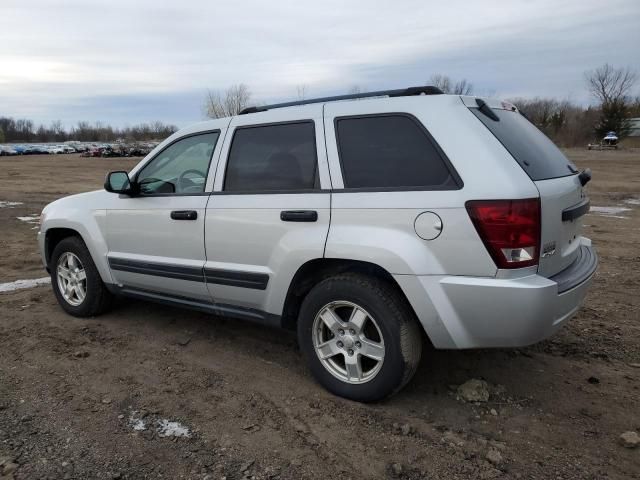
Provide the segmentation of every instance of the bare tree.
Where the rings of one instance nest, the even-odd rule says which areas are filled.
[[[600,103],[600,117],[594,128],[597,135],[603,135],[610,131],[615,131],[620,138],[627,136],[632,128],[629,120],[631,112],[632,101],[630,97],[630,93],[637,79],[637,74],[628,67],[622,68],[615,68],[611,65],[605,64],[595,70],[585,73],[585,77],[590,94]]]
[[[515,104],[522,113],[533,123],[541,129],[545,130],[552,124],[552,120],[560,111],[561,102],[552,98],[542,98],[536,97],[532,99],[518,98],[510,99],[509,102]]]
[[[251,93],[247,85],[241,83],[230,87],[225,91],[223,96],[217,91],[208,91],[205,100],[204,110],[207,117],[214,118],[219,118],[237,115],[241,111],[248,106],[251,99]]]
[[[66,138],[66,133],[62,123],[60,120],[52,121],[50,128],[49,128],[52,141],[62,141]]]
[[[584,73],[588,88],[593,97],[603,104],[622,100],[626,101],[637,79],[637,74],[628,67],[624,68],[615,68],[611,65],[605,64],[595,70]]]
[[[451,89],[451,82],[449,77],[441,74],[435,74],[431,76],[429,81],[430,85],[438,88],[445,93],[450,93]]]
[[[296,86],[298,100],[305,100],[307,95],[307,86],[306,84],[302,84]]]
[[[348,89],[347,94],[355,95],[361,93],[362,91],[361,87],[358,85],[353,85]]]
[[[435,74],[431,76],[429,83],[443,91],[444,93],[460,95],[471,95],[473,92],[473,86],[467,79],[462,79],[456,82],[453,82],[450,77],[442,74]]]
[[[458,95],[471,95],[473,92],[473,86],[470,82],[465,79],[456,82],[453,89],[452,93]]]
[[[631,102],[630,104],[629,111],[631,117],[636,117],[640,116],[640,96],[636,96]]]

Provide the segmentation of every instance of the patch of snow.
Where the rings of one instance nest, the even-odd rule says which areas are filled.
[[[146,423],[143,418],[139,418],[138,415],[139,411],[135,410],[130,413],[128,422],[130,427],[135,431],[146,431],[147,427]]]
[[[0,208],[11,208],[23,204],[23,202],[4,201],[0,201]]]
[[[39,221],[39,216],[35,215],[30,216],[16,217],[18,220],[31,224],[37,224]]]
[[[640,206],[640,199],[635,198],[631,198],[631,199],[624,200],[624,203],[632,205],[636,205]]]
[[[137,418],[130,417],[129,421],[129,425],[131,426],[134,431],[143,431],[147,429],[146,424],[143,419],[135,419]]]
[[[44,285],[50,283],[50,277],[43,277],[43,278],[23,280],[17,280],[13,282],[3,283],[0,284],[0,292],[8,292],[17,290],[21,289],[32,288],[40,285]]]
[[[626,217],[618,215],[632,209],[623,207],[616,206],[618,207],[602,206],[590,206],[590,213],[594,213],[603,216],[611,217],[616,218],[628,218]]]
[[[190,438],[191,434],[190,430],[186,427],[178,422],[162,419],[157,422],[158,424],[157,430],[160,437],[183,437]]]

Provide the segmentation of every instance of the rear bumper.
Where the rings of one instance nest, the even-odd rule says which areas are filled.
[[[583,302],[597,267],[597,256],[587,240],[581,247],[581,255],[570,267],[551,278],[534,275],[511,279],[447,276],[417,276],[412,280],[400,275],[396,276],[431,340],[436,348],[454,348],[517,347],[533,344],[552,335],[573,316]],[[425,295],[431,301],[425,303]]]

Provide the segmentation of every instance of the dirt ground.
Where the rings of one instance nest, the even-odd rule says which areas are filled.
[[[356,479],[474,479],[478,478],[603,479],[640,478],[640,450],[619,445],[620,434],[640,427],[640,150],[605,152],[577,150],[567,152],[579,167],[593,169],[593,180],[589,186],[592,206],[628,208],[603,214],[594,211],[587,216],[585,232],[595,243],[602,263],[585,305],[571,322],[553,338],[529,348],[473,351],[428,351],[417,374],[405,390],[383,403],[363,405],[332,396],[315,383],[302,361],[293,334],[199,313],[128,300],[103,317],[86,320],[69,317],[58,306],[48,285],[0,294],[0,478],[78,478],[306,479],[325,478]],[[46,203],[68,194],[100,188],[107,170],[130,169],[136,159],[91,159],[74,156],[28,156],[0,158],[0,201],[22,202],[0,207],[0,283],[45,277],[36,248],[36,225],[16,217],[37,217]],[[456,395],[456,387],[470,379],[487,380],[491,395],[488,402],[466,403]]]

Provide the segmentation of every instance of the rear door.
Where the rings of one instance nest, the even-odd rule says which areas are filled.
[[[263,113],[237,116],[231,121],[216,174],[214,189],[206,210],[205,239],[206,255],[205,274],[208,288],[216,304],[228,304],[280,315],[290,281],[299,267],[311,259],[323,257],[330,219],[330,186],[324,141],[322,111],[321,104],[292,109],[275,110]]]
[[[566,157],[555,144],[521,114],[511,104],[504,102],[486,102],[485,107],[480,107],[475,98],[463,96],[463,100],[473,113],[502,144],[535,184],[540,194],[541,210],[541,248],[538,272],[542,275],[549,277],[568,267],[577,257],[580,244],[584,214],[588,211],[589,201],[578,177],[578,170]],[[494,115],[487,114],[485,108],[489,108]]]

